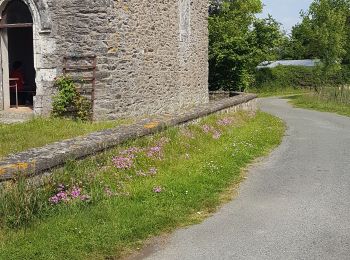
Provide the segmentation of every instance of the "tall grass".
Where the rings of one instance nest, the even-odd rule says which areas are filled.
[[[326,87],[320,88],[318,92],[314,92],[306,94],[290,97],[292,104],[298,107],[312,109],[321,111],[338,113],[338,114],[350,116],[350,86],[340,86],[338,87]]]

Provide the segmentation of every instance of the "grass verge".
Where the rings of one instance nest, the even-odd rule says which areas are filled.
[[[300,94],[304,94],[310,92],[310,90],[309,89],[295,88],[282,88],[274,89],[265,88],[261,89],[250,89],[247,91],[251,93],[255,93],[260,97],[265,97],[282,96]]]
[[[212,115],[195,124],[180,128],[172,128],[156,135],[139,139],[94,157],[82,161],[69,163],[63,169],[57,170],[42,188],[23,187],[21,181],[7,184],[0,193],[0,259],[114,259],[121,256],[126,252],[141,246],[148,238],[172,231],[177,227],[200,221],[202,213],[215,211],[228,188],[241,180],[243,169],[256,158],[265,155],[280,143],[285,130],[283,122],[268,114],[258,112],[257,114],[247,113]]]
[[[342,103],[336,101],[324,99],[312,94],[305,94],[303,95],[297,95],[288,97],[288,100],[289,98],[291,104],[292,104],[296,107],[310,109],[325,112],[329,112],[336,113],[341,115],[350,116],[350,104]]]
[[[0,158],[12,153],[20,152],[30,148],[39,147],[53,142],[75,137],[101,130],[114,127],[127,122],[126,120],[99,122],[89,123],[91,122],[86,122],[74,121],[66,119],[60,119],[52,118],[48,119],[38,118],[25,123],[5,125],[7,124],[0,124]]]

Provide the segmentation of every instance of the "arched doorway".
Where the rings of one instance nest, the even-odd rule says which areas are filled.
[[[1,30],[1,46],[3,78],[4,105],[4,109],[11,107],[23,106],[32,107],[33,105],[33,97],[35,94],[36,89],[35,78],[33,40],[33,20],[32,15],[27,5],[22,0],[10,0],[7,4],[3,12],[0,26]]]

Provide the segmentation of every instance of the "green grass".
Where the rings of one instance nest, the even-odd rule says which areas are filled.
[[[260,97],[265,97],[282,96],[298,94],[304,94],[311,91],[309,89],[293,88],[281,88],[273,89],[265,88],[263,89],[249,89],[248,92],[251,93],[255,93]]]
[[[94,157],[77,162],[68,163],[63,169],[57,170],[42,188],[23,187],[23,185],[15,183],[5,186],[0,194],[0,259],[46,259],[114,259],[141,246],[144,241],[151,237],[173,231],[176,227],[197,223],[208,213],[214,212],[223,201],[222,197],[235,184],[241,182],[243,169],[256,158],[265,155],[280,143],[285,130],[284,122],[268,114],[259,112],[255,115],[248,113],[226,114],[209,116],[198,123],[181,128],[172,128],[156,135],[139,139]],[[48,204],[48,197],[56,194],[54,190],[60,182],[71,188],[75,186],[82,187],[82,193],[91,195],[91,199],[87,203],[77,199],[55,205]],[[111,160],[115,156],[126,156],[124,150],[131,147],[137,147],[138,151],[129,153],[134,154],[132,167],[128,169],[117,169]],[[150,153],[152,147],[160,147],[160,153]],[[151,166],[158,170],[155,175],[148,174]],[[161,193],[154,192],[155,187],[161,187]],[[224,118],[226,125],[220,124]],[[27,201],[36,202],[35,206]],[[144,176],[139,172],[148,173]]]
[[[38,118],[24,123],[7,125],[3,124],[0,124],[0,158],[12,153],[20,152],[30,148],[38,147],[57,141],[78,136],[85,135],[92,132],[114,127],[127,122],[126,120],[99,122],[95,123],[74,121],[66,119],[58,119],[52,118],[48,119]]]
[[[303,95],[297,95],[289,97],[291,104],[292,104],[296,107],[309,109],[326,112],[331,112],[336,113],[341,115],[350,116],[350,103],[338,102],[338,101],[326,99],[314,94],[305,94]]]

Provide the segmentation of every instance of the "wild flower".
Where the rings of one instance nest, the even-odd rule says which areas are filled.
[[[60,201],[60,199],[55,195],[56,196],[52,196],[49,200],[50,203],[53,204],[58,204]]]
[[[71,191],[70,195],[73,199],[78,198],[81,194],[81,188],[77,187],[73,187],[72,191]]]
[[[232,124],[233,122],[234,121],[230,118],[224,118],[219,120],[218,120],[217,124],[223,126],[228,126]]]
[[[129,148],[125,150],[119,152],[120,155],[125,155],[130,158],[135,158],[137,153],[142,152],[142,149],[137,147],[133,147]]]
[[[158,186],[156,187],[154,187],[153,190],[154,193],[161,193],[163,191],[162,187]]]
[[[119,157],[114,157],[112,160],[114,164],[114,166],[118,169],[130,169],[133,165],[133,161],[130,157],[126,157],[118,156]]]
[[[218,130],[214,131],[213,136],[213,138],[217,140],[218,139],[220,138],[222,134],[218,131],[216,131]]]
[[[161,158],[162,156],[162,146],[158,145],[150,148],[149,149],[147,153],[147,156],[150,158],[154,157],[157,158]]]
[[[158,168],[153,167],[149,169],[149,173],[151,176],[156,175],[158,170],[156,169]]]
[[[203,124],[202,129],[205,133],[209,133],[211,131],[211,127],[208,125],[204,125]]]
[[[186,159],[190,159],[190,154],[186,153],[185,156]]]
[[[49,202],[54,205],[61,203],[59,202],[64,202],[66,203],[79,199],[83,201],[86,201],[90,199],[90,196],[85,194],[82,194],[82,188],[76,185],[70,190],[67,190],[67,186],[60,184],[57,189],[57,194],[49,198]]]

